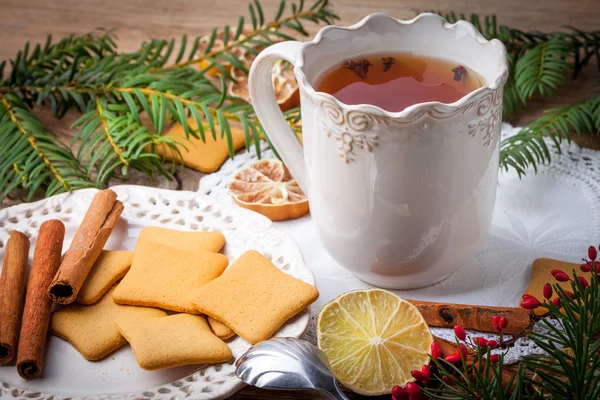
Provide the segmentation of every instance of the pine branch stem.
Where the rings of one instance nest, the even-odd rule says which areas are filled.
[[[37,152],[37,154],[49,168],[57,180],[68,192],[69,187],[66,183],[64,179],[57,169],[45,155],[40,149],[35,138],[28,132],[16,115],[9,100],[0,92],[0,101],[4,106],[11,120],[17,127],[22,134],[26,136],[28,141],[33,149]],[[18,170],[18,167],[15,169]]]
[[[12,164],[13,169],[16,173],[17,175],[21,175],[22,173],[21,168],[20,170],[16,162]],[[25,176],[22,176],[21,178],[21,182],[26,182],[27,180]]]
[[[183,105],[190,105],[197,106],[199,103],[196,101],[188,99],[182,96],[169,93],[162,92],[148,88],[125,88],[120,87],[114,89],[121,93],[125,92],[130,93],[135,93],[136,90],[147,96],[156,95],[162,95],[166,98],[170,100],[178,99]],[[224,117],[229,120],[238,119],[238,116],[235,114],[227,112],[222,112]],[[209,108],[213,117],[217,115],[213,108]],[[250,122],[255,122],[258,126],[259,122],[254,120]]]
[[[123,154],[123,149],[118,146],[115,142],[110,132],[109,126],[102,105],[102,103],[99,97],[96,97],[96,109],[101,121],[105,135],[107,139],[117,155],[118,155],[119,159],[125,166],[129,167],[129,162],[123,157],[122,152]]]
[[[539,59],[540,57],[540,64],[536,80],[538,81],[536,82],[540,82],[544,74],[545,62],[547,50],[547,46],[543,46],[541,52]]]
[[[293,20],[307,18],[313,18],[321,11],[317,9],[304,12],[292,14],[290,16],[278,21],[274,21],[247,35],[243,35],[237,40],[231,42],[225,46],[217,50],[214,50],[201,56],[184,62],[172,64],[162,68],[166,69],[185,67],[194,64],[200,63],[208,58],[212,58],[243,44],[264,32],[274,29],[278,29],[282,25]],[[153,72],[161,68],[154,68],[148,72]]]
[[[74,85],[74,82],[69,82],[68,84],[51,86],[49,88],[45,86],[22,85],[14,86],[0,86],[0,94],[5,93],[3,94],[11,93],[15,94],[20,93],[24,98],[27,93],[34,91],[40,93],[47,90],[51,93],[56,93],[60,92],[60,89],[70,90],[82,94],[105,95],[109,93],[108,86],[103,90],[87,87],[78,86]]]

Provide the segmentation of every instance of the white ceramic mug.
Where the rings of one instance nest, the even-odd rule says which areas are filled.
[[[329,26],[322,29],[312,41],[304,43],[291,41],[276,44],[263,51],[253,63],[250,73],[250,95],[258,117],[278,153],[309,198],[311,214],[325,248],[340,264],[368,283],[385,288],[404,289],[425,286],[442,280],[472,258],[483,243],[491,223],[497,183],[503,87],[508,75],[506,49],[499,40],[488,41],[470,24],[463,21],[453,24],[434,14],[422,14],[409,21],[398,20],[377,12],[350,27]],[[371,53],[392,53],[413,52],[453,61],[477,72],[484,80],[485,85],[451,104],[428,102],[411,106],[400,112],[388,112],[371,105],[345,105],[329,94],[316,91],[313,86],[322,73],[346,59]],[[280,112],[271,84],[272,65],[280,58],[291,62],[300,88],[303,142],[301,146]]]

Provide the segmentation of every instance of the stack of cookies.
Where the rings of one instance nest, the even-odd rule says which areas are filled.
[[[287,321],[317,299],[318,295],[316,288],[281,271],[259,252],[247,250],[230,267],[227,257],[219,253],[225,244],[225,237],[219,232],[185,232],[155,227],[142,229],[134,252],[120,251],[103,251],[95,263],[76,299],[76,303],[52,313],[51,332],[71,343],[88,361],[102,359],[129,342],[140,367],[147,370],[153,370],[189,364],[219,363],[229,361],[233,355],[225,341],[237,334],[252,344],[268,339]]]

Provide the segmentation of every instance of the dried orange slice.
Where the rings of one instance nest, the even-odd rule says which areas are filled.
[[[286,111],[292,108],[299,106],[299,92],[297,83],[294,76],[293,70],[290,65],[279,59],[275,64],[273,68],[272,77],[273,86],[279,106],[282,111]],[[251,102],[248,85],[248,76],[233,67],[230,72],[237,82],[230,81],[228,91],[229,95],[241,98],[250,103]],[[245,58],[244,63],[248,62],[251,64],[250,58],[254,58],[249,55]]]
[[[295,180],[281,161],[273,159],[264,159],[256,162],[238,171],[228,186],[229,192],[236,203],[242,207],[259,213],[275,221],[280,221],[298,218],[306,215],[309,211],[308,200]]]

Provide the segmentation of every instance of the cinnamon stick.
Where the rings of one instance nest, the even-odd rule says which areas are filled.
[[[0,282],[2,282],[2,298],[0,301],[0,365],[6,364],[12,361],[17,347],[19,330],[23,308],[23,303],[27,274],[29,245],[30,247],[29,239],[23,233],[16,231],[12,231],[6,244],[5,253]]]
[[[20,376],[25,379],[32,379],[38,376],[43,368],[46,338],[49,325],[52,306],[52,302],[47,295],[47,290],[61,263],[61,254],[65,231],[64,224],[58,220],[48,220],[41,225],[31,267],[29,282],[27,289],[17,356],[17,370]]]
[[[95,195],[85,216],[73,239],[70,247],[65,254],[58,271],[48,290],[48,294],[51,300],[60,304],[69,304],[74,301],[88,274],[103,248],[119,218],[124,208],[122,203],[116,199],[116,193],[109,189],[100,191]]]
[[[485,332],[495,332],[492,322],[492,316],[497,315],[507,317],[509,321],[508,327],[503,330],[503,333],[510,334],[518,334],[528,327],[531,321],[529,311],[521,308],[483,306],[455,304],[446,304],[413,300],[407,300],[418,308],[428,325],[438,327],[452,328],[458,324],[462,325],[465,329],[470,329]]]

